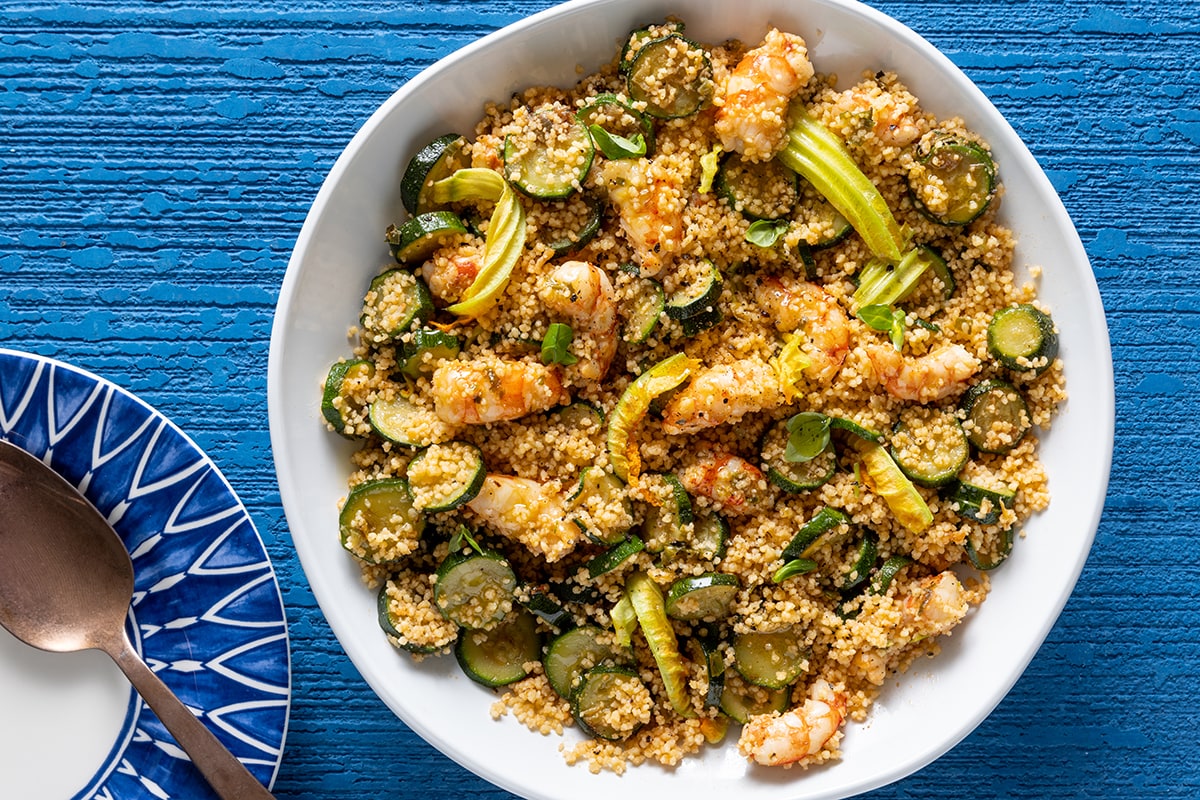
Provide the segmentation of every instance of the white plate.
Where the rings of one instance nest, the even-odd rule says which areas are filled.
[[[184,434],[152,408],[110,382],[52,359],[0,348],[0,436],[40,458],[80,490],[111,521],[132,555],[135,594],[126,628],[133,644],[148,664],[265,786],[273,781],[281,759],[289,709],[290,673],[286,619],[271,563],[246,510],[211,460]],[[216,795],[108,657],[97,651],[63,654],[38,651],[0,630],[0,797],[27,800],[163,800],[207,800]]]
[[[982,721],[1016,681],[1046,636],[1070,594],[1090,548],[1103,504],[1111,459],[1113,423],[1113,379],[1106,325],[1097,288],[1077,233],[1049,181],[1011,127],[976,87],[933,46],[891,18],[858,3],[838,0],[580,0],[543,12],[467,46],[417,76],[381,106],[351,141],[323,184],[298,239],[281,291],[272,339],[268,386],[271,433],[283,502],[296,546],[321,608],[355,665],[388,706],[435,747],[485,778],[525,798],[609,798],[622,795],[836,798],[865,791],[903,777],[943,754]],[[804,36],[817,69],[853,80],[864,70],[894,69],[933,113],[961,115],[994,148],[1006,190],[1001,217],[1018,234],[1017,263],[1044,267],[1039,296],[1054,310],[1071,398],[1042,442],[1053,498],[1050,508],[1031,522],[981,610],[948,641],[940,658],[921,663],[887,689],[865,724],[849,724],[842,762],[806,772],[750,768],[732,747],[713,748],[673,769],[639,767],[620,777],[564,766],[557,739],[527,732],[511,719],[489,720],[493,694],[472,684],[449,658],[415,664],[396,655],[377,629],[373,596],[362,588],[357,569],[338,547],[336,506],[344,491],[351,447],[324,431],[316,388],[329,365],[348,351],[343,333],[357,317],[364,288],[388,258],[379,233],[400,214],[398,176],[415,148],[445,131],[471,132],[485,100],[505,100],[515,90],[538,84],[574,85],[577,64],[587,72],[610,60],[624,33],[670,14],[683,18],[690,37],[710,42],[736,37],[756,43],[771,24]]]

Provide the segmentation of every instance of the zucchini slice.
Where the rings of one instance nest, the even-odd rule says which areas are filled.
[[[1008,528],[996,536],[981,536],[983,547],[977,547],[975,543],[977,536],[973,533],[968,535],[965,544],[965,548],[968,559],[976,568],[982,571],[991,571],[1000,566],[1011,554],[1014,541],[1014,533],[1012,528]]]
[[[452,429],[439,418],[433,410],[418,406],[403,395],[398,394],[393,397],[380,398],[371,403],[368,414],[372,429],[381,437],[393,443],[408,447],[423,447],[452,438]]]
[[[364,331],[378,341],[387,338],[398,338],[411,329],[413,325],[429,318],[434,312],[433,300],[425,283],[406,270],[392,269],[377,276],[372,280],[364,301],[360,324]]]
[[[918,484],[929,487],[939,487],[953,480],[966,463],[970,452],[967,435],[955,414],[935,408],[917,406],[905,410],[893,430],[890,445],[891,456],[904,475]]]
[[[612,633],[591,625],[583,625],[560,634],[551,640],[542,659],[546,676],[552,688],[561,696],[570,699],[579,679],[587,671],[601,664],[619,662],[625,660]]]
[[[606,205],[598,199],[593,198],[587,201],[588,215],[586,219],[578,230],[569,233],[560,239],[556,239],[546,242],[546,246],[550,249],[555,257],[568,255],[577,251],[587,245],[599,232],[603,222]]]
[[[467,227],[456,214],[450,211],[441,210],[422,213],[407,220],[399,226],[389,225],[385,232],[385,239],[395,260],[402,265],[418,265],[424,261],[451,237],[467,233]]]
[[[955,226],[966,225],[980,216],[989,206],[995,187],[995,165],[989,153],[979,144],[954,133],[936,130],[924,135],[914,149],[915,163],[908,175],[908,184],[915,206],[928,218],[941,224]]]
[[[872,594],[879,595],[886,594],[895,578],[902,569],[914,563],[910,557],[902,555],[893,555],[884,561],[872,577],[868,591]]]
[[[452,132],[438,137],[420,149],[408,163],[401,180],[401,201],[408,213],[413,216],[440,209],[440,205],[432,201],[432,183],[446,177],[465,165],[462,150],[466,143],[463,137]]]
[[[738,153],[730,153],[722,160],[714,181],[714,188],[718,195],[724,197],[732,208],[751,220],[777,220],[789,217],[799,197],[797,174],[778,161],[772,160],[761,162],[745,160]]]
[[[620,96],[610,93],[604,93],[593,98],[582,108],[576,114],[578,120],[587,128],[596,125],[610,134],[616,134],[628,139],[640,134],[645,144],[644,156],[648,158],[653,155],[655,144],[655,130],[653,120],[647,115],[642,113]]]
[[[439,330],[427,328],[420,328],[412,332],[411,338],[404,342],[399,355],[401,373],[414,379],[425,373],[431,372],[440,361],[455,358],[461,350],[462,343],[458,336]]]
[[[667,485],[669,494],[665,502],[658,506],[651,505],[646,510],[641,530],[643,538],[651,552],[661,552],[669,543],[685,541],[687,537],[686,527],[694,522],[694,514],[691,499],[686,489],[676,475],[668,473],[657,476]]]
[[[781,553],[781,557],[785,563],[798,559],[807,559],[836,538],[840,538],[848,533],[851,520],[843,511],[830,507],[823,507],[805,523]]]
[[[499,554],[491,551],[477,552],[454,552],[446,558],[436,571],[434,586],[434,603],[444,616],[464,628],[477,629],[492,627],[507,617],[515,604],[516,576],[508,561]]]
[[[1004,509],[1012,507],[1016,495],[1015,491],[1008,489],[989,489],[963,481],[959,481],[944,489],[945,495],[949,499],[955,512],[964,519],[984,525],[993,525],[999,522]]]
[[[694,515],[692,535],[689,541],[689,549],[705,560],[713,561],[723,558],[725,554],[730,530],[729,523],[720,515],[714,512],[706,511]]]
[[[688,691],[689,669],[680,653],[674,630],[666,613],[664,600],[660,589],[647,574],[639,572],[630,576],[626,582],[626,591],[632,603],[640,626],[657,665],[669,700],[676,713],[684,717],[695,717]]]
[[[629,738],[650,720],[653,701],[648,689],[635,671],[627,667],[603,664],[586,671],[571,697],[571,712],[583,732],[595,738],[617,742]]]
[[[662,286],[658,281],[648,278],[639,278],[631,299],[619,308],[623,320],[622,337],[626,342],[633,344],[643,344],[656,329],[661,316],[665,309],[665,294]]]
[[[836,450],[831,441],[817,457],[801,462],[787,461],[784,457],[789,436],[786,419],[782,419],[767,429],[760,441],[759,449],[762,461],[767,465],[767,479],[782,490],[789,493],[798,493],[818,488],[831,480],[837,470],[838,460]]]
[[[455,649],[455,655],[460,666],[468,677],[485,686],[493,688],[508,685],[524,678],[529,674],[525,665],[538,660],[541,652],[541,643],[534,616],[522,610],[507,617],[498,625],[486,630],[461,630]]]
[[[557,102],[549,102],[532,109],[524,120],[516,120],[522,130],[506,136],[503,149],[504,177],[524,194],[541,199],[562,199],[577,191],[586,179],[594,157],[594,146],[590,133],[567,106]]]
[[[476,497],[481,490],[486,474],[482,453],[476,445],[467,442],[454,441],[443,444],[433,444],[423,449],[414,456],[407,468],[407,475],[417,509],[432,513],[448,511],[461,507]]]
[[[588,561],[586,567],[590,577],[594,579],[616,569],[626,561],[645,549],[644,541],[635,535],[629,536]]]
[[[809,652],[802,645],[794,630],[790,629],[766,633],[744,633],[735,637],[733,643],[734,667],[743,678],[753,684],[770,689],[782,689],[790,685],[809,668]]]
[[[1021,393],[1009,383],[996,379],[984,381],[972,387],[963,395],[962,408],[965,417],[963,428],[970,443],[978,450],[985,453],[1007,453],[1021,441],[1032,425],[1026,403]]]
[[[633,522],[633,508],[623,483],[613,475],[596,466],[586,466],[581,473],[578,487],[568,500],[568,507],[574,522],[592,540],[601,545],[614,545],[622,541]]]
[[[361,359],[339,361],[332,365],[327,375],[322,396],[321,408],[323,417],[337,433],[348,438],[356,438],[354,432],[348,429],[343,410],[358,405],[355,399],[356,389],[374,376],[374,363]]]
[[[713,81],[711,64],[706,50],[676,33],[642,43],[633,56],[626,78],[628,94],[632,100],[644,103],[646,113],[654,117],[667,119],[691,116],[710,102],[713,94]]]
[[[649,25],[633,30],[627,38],[621,50],[618,68],[621,75],[628,75],[638,50],[645,44],[671,34],[683,34],[685,26],[682,22],[670,21],[664,23]]]
[[[747,723],[751,717],[764,714],[781,713],[787,710],[790,702],[790,692],[788,688],[770,689],[746,683],[733,674],[726,680],[720,699],[720,710],[740,725]]]
[[[710,572],[695,576],[686,576],[675,581],[668,590],[665,602],[666,614],[675,619],[689,621],[722,619],[729,616],[733,602],[740,588],[740,581],[736,576],[723,573]]]
[[[877,443],[881,442],[883,438],[881,434],[862,425],[850,419],[839,417],[830,417],[830,426],[831,430],[839,430],[849,433],[862,440],[873,443]]]
[[[849,569],[843,574],[838,589],[843,592],[850,592],[861,586],[869,577],[874,567],[878,554],[878,537],[872,532],[867,532],[859,543]]]
[[[557,630],[565,630],[574,626],[575,622],[574,617],[568,609],[549,593],[544,591],[534,591],[529,594],[528,599],[519,601],[524,608],[549,626]]]
[[[381,586],[377,599],[378,619],[381,630],[386,634],[393,645],[406,651],[418,654],[431,654],[447,648],[456,641],[459,629],[456,624],[442,617],[432,606],[432,589],[426,575],[412,570],[405,570],[393,576]]]
[[[721,292],[723,281],[720,271],[711,261],[706,259],[707,267],[700,276],[679,288],[666,300],[665,311],[670,318],[678,320],[687,320],[715,312]]]
[[[705,627],[699,629],[689,642],[693,659],[704,665],[707,681],[704,704],[708,708],[719,708],[725,685],[726,670],[721,635],[716,627]]]
[[[425,524],[424,518],[415,508],[407,480],[403,478],[385,478],[362,483],[351,490],[339,514],[340,539],[343,547],[361,561],[372,564],[392,563],[415,551]]]
[[[1001,365],[1011,370],[1039,375],[1053,363],[1058,353],[1058,337],[1055,325],[1050,316],[1030,304],[1020,304],[1001,309],[994,314],[987,331],[988,350]]]

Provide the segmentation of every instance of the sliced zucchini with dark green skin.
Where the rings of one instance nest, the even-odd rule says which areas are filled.
[[[789,686],[809,668],[809,651],[802,644],[794,630],[789,628],[781,631],[765,633],[744,633],[735,637],[732,645],[734,656],[734,667],[741,676],[750,683],[770,689],[781,689]]]
[[[851,233],[853,227],[840,212],[806,180],[800,178],[798,186],[798,199],[794,216],[796,222],[801,226],[803,231],[802,240],[814,250],[824,249],[840,243]]]
[[[632,534],[602,553],[589,560],[585,565],[590,577],[595,578],[612,571],[616,569],[639,552],[645,549],[645,543],[637,536]]]
[[[868,589],[869,593],[877,595],[885,594],[900,571],[915,562],[910,557],[901,555],[893,555],[884,561],[872,577]]]
[[[939,487],[952,481],[967,462],[970,452],[967,435],[954,412],[917,405],[905,410],[893,430],[890,443],[891,456],[904,475],[917,484],[929,487]]]
[[[831,441],[817,457],[801,462],[791,462],[783,458],[790,433],[787,428],[788,420],[782,419],[767,429],[761,439],[759,448],[762,461],[767,465],[767,478],[776,486],[788,493],[799,493],[817,488],[828,482],[836,472],[838,461],[836,450]]]
[[[432,410],[417,406],[405,396],[398,394],[393,397],[379,398],[372,402],[368,414],[372,429],[382,438],[393,443],[408,447],[424,447],[436,442],[431,439],[431,425],[441,425],[440,420]]]
[[[440,136],[419,150],[409,162],[401,180],[401,200],[409,214],[414,216],[440,208],[432,200],[432,183],[450,175],[465,164],[462,155],[465,139],[458,134],[450,133]]]
[[[719,324],[724,318],[719,308],[714,306],[709,309],[679,321],[681,331],[685,337],[693,337]]]
[[[420,510],[430,513],[437,513],[457,509],[474,499],[481,490],[486,474],[482,452],[475,444],[459,441],[452,441],[444,444],[433,444],[419,451],[408,464],[407,475],[414,498],[414,505]]]
[[[658,281],[647,278],[638,278],[636,290],[630,302],[622,305],[619,310],[623,321],[622,337],[627,343],[640,344],[646,341],[657,327],[661,316],[665,309],[665,294],[662,286]]]
[[[443,561],[436,572],[434,584],[434,604],[445,617],[467,629],[479,629],[492,626],[504,619],[515,605],[516,576],[509,562],[502,555],[491,551],[477,552],[472,551],[452,553]]]
[[[737,153],[730,153],[722,161],[714,181],[714,188],[718,195],[724,197],[731,207],[750,220],[777,220],[789,217],[799,197],[797,174],[776,160],[752,161],[744,159]]]
[[[975,545],[975,536],[971,534],[968,535],[964,545],[968,559],[976,568],[982,571],[989,571],[995,569],[1007,560],[1011,553],[1014,541],[1014,533],[1012,528],[1008,528],[999,534],[995,541],[989,541],[992,547],[985,548],[983,552]]]
[[[717,560],[724,557],[730,530],[729,523],[721,515],[711,511],[694,514],[693,529],[688,545],[691,550],[701,557],[707,560]]]
[[[694,521],[694,515],[691,499],[683,485],[675,475],[669,473],[661,476],[662,480],[668,484],[670,495],[662,506],[647,507],[642,527],[642,536],[651,552],[659,552],[670,543],[687,540],[685,527]]]
[[[718,300],[722,291],[723,281],[720,271],[711,261],[707,261],[707,267],[699,277],[678,289],[666,300],[665,311],[670,318],[678,320],[687,320],[716,310]]]
[[[355,385],[368,380],[374,375],[374,366],[372,362],[361,359],[341,360],[330,367],[324,386],[321,405],[322,415],[337,433],[348,438],[356,438],[356,434],[347,431],[347,424],[341,410],[355,404],[350,394]]]
[[[462,342],[458,336],[444,331],[427,328],[420,328],[412,332],[411,336],[402,346],[400,356],[401,360],[400,373],[415,379],[424,373],[432,372],[438,362],[455,358],[461,350]]]
[[[839,417],[830,417],[830,428],[833,430],[841,430],[868,442],[875,443],[881,442],[883,438],[881,434],[873,430],[867,428],[852,420]]]
[[[429,654],[441,651],[456,640],[458,627],[448,620],[441,620],[441,625],[430,625],[428,620],[422,619],[412,620],[413,624],[403,615],[397,612],[397,606],[403,608],[421,603],[429,592],[429,586],[426,575],[405,571],[387,580],[379,591],[377,598],[378,621],[381,629],[393,644],[408,652],[419,654]],[[398,603],[393,603],[392,593],[400,594],[403,599]]]
[[[394,258],[399,264],[410,266],[421,264],[438,248],[445,244],[449,238],[467,233],[466,226],[454,211],[440,210],[423,213],[410,218],[399,226],[389,225],[385,233],[385,239]]]
[[[1011,508],[1015,500],[1016,492],[1008,489],[999,490],[986,488],[963,481],[959,481],[943,489],[943,496],[948,499],[956,513],[964,519],[984,525],[993,525],[999,522],[1004,509]]]
[[[583,732],[591,737],[611,741],[620,741],[628,738],[639,730],[649,716],[648,708],[644,716],[636,711],[630,700],[641,695],[650,704],[650,693],[636,672],[627,667],[610,664],[600,664],[584,673],[571,696],[571,709],[573,717]]]
[[[599,232],[603,222],[605,211],[605,204],[598,199],[593,198],[588,201],[589,214],[582,227],[577,231],[571,233],[565,238],[547,242],[546,245],[556,257],[568,255],[577,251],[587,245]]]
[[[792,540],[784,549],[781,556],[785,563],[792,560],[810,557],[834,538],[846,534],[851,520],[843,511],[830,507],[823,507],[803,525]]]
[[[360,324],[364,331],[376,337],[398,338],[410,330],[413,326],[428,319],[434,312],[433,299],[424,282],[406,270],[392,269],[373,278],[365,298]]]
[[[955,226],[966,225],[980,216],[988,207],[995,190],[995,165],[989,153],[979,144],[954,133],[938,130],[925,135],[916,145],[914,153],[916,163],[908,176],[909,189],[915,205],[926,217],[941,224]]]
[[[626,76],[628,94],[632,100],[645,103],[646,114],[664,119],[678,118],[692,115],[710,102],[713,94],[712,68],[707,51],[678,34],[670,34],[644,43],[636,50]]]
[[[541,641],[534,616],[522,610],[508,616],[499,624],[487,630],[461,630],[455,649],[455,655],[460,666],[468,677],[485,686],[494,688],[507,685],[523,679],[529,675],[525,665],[538,660],[541,653]]]
[[[695,661],[704,665],[707,678],[704,706],[708,708],[719,708],[724,691],[726,671],[721,637],[718,629],[714,625],[698,629],[695,636],[690,640],[691,653]]]
[[[559,199],[569,196],[581,187],[591,166],[594,155],[594,145],[590,134],[569,107],[553,101],[530,110],[524,129],[518,133],[506,136],[503,150],[504,176],[515,187],[529,196],[541,199]]]
[[[746,684],[731,676],[725,683],[720,701],[720,709],[734,721],[744,725],[752,717],[764,714],[779,713],[786,711],[790,703],[790,692],[789,688],[771,689]]]
[[[635,134],[640,134],[645,144],[644,156],[648,158],[653,155],[655,146],[655,130],[653,120],[624,99],[612,93],[604,93],[591,99],[576,115],[580,122],[586,127],[597,125],[609,133],[618,135],[631,140]]]
[[[627,75],[632,67],[637,51],[645,44],[671,34],[683,34],[685,26],[682,22],[669,21],[661,24],[649,25],[632,31],[622,47],[618,67],[621,75]]]
[[[1031,304],[1020,304],[1001,309],[994,314],[987,331],[988,350],[1001,365],[1014,371],[1039,375],[1053,363],[1058,353],[1058,334],[1052,318]]]
[[[520,600],[521,605],[531,613],[551,627],[560,631],[564,631],[575,626],[574,615],[552,595],[544,591],[534,591],[529,594],[528,599]]]
[[[667,615],[675,619],[690,621],[723,619],[729,616],[733,602],[741,586],[740,581],[736,576],[724,573],[710,572],[695,576],[687,576],[677,579],[670,587],[666,595],[665,606]]]
[[[604,545],[614,545],[622,541],[633,522],[633,509],[624,484],[612,474],[596,466],[588,466],[581,472],[578,486],[568,499],[568,507],[574,522],[594,542]]]
[[[553,690],[564,698],[570,698],[578,680],[585,672],[603,663],[621,662],[625,658],[617,646],[613,634],[593,625],[586,625],[570,629],[553,638],[548,645],[542,660],[546,676]]]
[[[806,558],[796,558],[783,564],[772,576],[772,583],[779,584],[793,577],[809,573],[818,570],[818,564],[813,560]]]
[[[373,564],[393,563],[414,551],[425,525],[424,517],[414,508],[412,495],[406,478],[388,478],[364,482],[351,490],[339,514],[340,537],[343,547],[361,561]]]
[[[963,427],[970,442],[979,452],[992,453],[1007,453],[1021,441],[1031,427],[1030,415],[1023,396],[1014,386],[1002,380],[990,379],[973,386],[964,394],[961,405],[965,418]]]
[[[878,553],[878,537],[872,532],[867,532],[859,544],[855,552],[854,558],[848,570],[844,574],[838,587],[842,592],[851,592],[864,584],[870,576],[875,564]]]

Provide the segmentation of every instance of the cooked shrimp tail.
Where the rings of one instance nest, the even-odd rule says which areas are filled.
[[[981,368],[981,362],[960,344],[950,343],[919,357],[905,357],[893,347],[876,344],[867,345],[866,350],[878,380],[892,396],[903,400],[927,403],[960,393],[966,388],[966,384]]]
[[[576,374],[585,381],[592,382],[599,381],[605,376],[616,352],[618,341],[618,324],[616,294],[608,275],[600,268],[582,261],[568,261],[554,267],[542,280],[538,289],[538,296],[552,314],[569,319],[576,337],[576,342],[582,351],[578,362],[567,369],[567,375]]]
[[[738,744],[739,751],[754,762],[767,766],[780,766],[799,762],[817,755],[833,741],[845,719],[847,700],[846,694],[834,690],[825,679],[819,679],[813,683],[809,696],[802,705],[780,715],[769,714],[752,717],[743,729]]]
[[[723,102],[717,113],[716,130],[725,150],[738,152],[750,160],[761,161],[769,160],[786,144],[787,110],[789,102],[809,80],[814,73],[804,40],[799,36],[772,29],[765,37],[762,45],[748,52],[729,75],[723,91]]]
[[[435,412],[440,419],[451,424],[482,424],[516,419],[570,401],[570,395],[564,388],[557,368],[529,360],[517,361],[493,357],[485,357],[472,361],[444,361],[435,369],[432,379],[432,390]]]

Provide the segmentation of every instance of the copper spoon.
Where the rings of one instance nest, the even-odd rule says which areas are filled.
[[[222,800],[259,800],[273,797],[257,780],[182,703],[136,653],[125,632],[125,622],[132,599],[134,578],[131,560],[117,533],[94,506],[52,469],[14,445],[0,439],[0,624],[23,642],[46,651],[61,652],[94,649],[105,651],[117,664]]]

